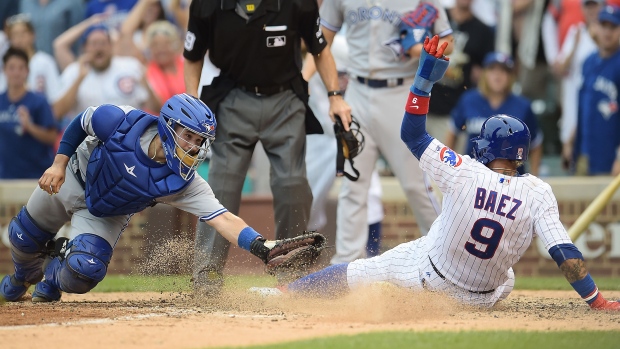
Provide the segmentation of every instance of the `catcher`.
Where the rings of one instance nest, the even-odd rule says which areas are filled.
[[[9,301],[21,300],[31,284],[36,284],[32,297],[33,302],[59,301],[62,293],[86,293],[104,279],[115,246],[132,215],[158,203],[164,203],[194,214],[212,226],[229,241],[250,252],[265,262],[269,273],[276,274],[286,268],[307,266],[317,258],[326,239],[318,233],[308,233],[292,239],[268,241],[241,219],[227,211],[214,196],[210,187],[205,180],[195,174],[196,167],[205,159],[207,151],[215,136],[216,120],[210,109],[198,99],[186,94],[172,96],[163,106],[159,118],[142,111],[125,106],[106,105],[90,107],[74,119],[65,132],[53,164],[39,179],[39,188],[34,191],[29,200],[8,226],[15,273],[4,277],[0,283],[0,296]],[[54,239],[55,234],[67,221],[71,221],[71,239]]]

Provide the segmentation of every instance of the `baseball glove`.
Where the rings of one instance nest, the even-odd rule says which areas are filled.
[[[401,17],[401,22],[399,26],[401,40],[401,44],[405,53],[406,53],[415,45],[423,42],[426,37],[430,35],[431,29],[439,14],[438,9],[431,4],[426,2],[421,2],[415,10],[408,13]]]
[[[334,130],[337,141],[338,150],[337,151],[337,171],[336,176],[345,176],[352,181],[357,181],[359,177],[359,172],[355,169],[353,160],[363,149],[365,142],[364,134],[360,130],[360,124],[351,116],[351,123],[349,126],[349,131],[345,131],[344,127],[340,118],[337,114],[335,118]],[[344,171],[345,159],[349,160],[351,167],[355,174],[354,176]]]
[[[323,235],[315,231],[309,231],[297,237],[279,240],[275,240],[275,245],[270,250],[266,262],[266,272],[276,277],[280,283],[285,283],[306,275],[309,269],[316,261],[325,247],[326,239]]]

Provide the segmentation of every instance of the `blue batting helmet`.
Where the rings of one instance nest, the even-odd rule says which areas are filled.
[[[178,172],[184,180],[188,180],[192,178],[197,167],[206,159],[208,149],[215,137],[216,121],[214,114],[201,100],[187,94],[176,94],[165,102],[161,109],[158,124],[158,132],[162,142],[166,158],[167,164],[171,169],[180,171]],[[185,132],[190,132],[200,136],[204,139],[200,146],[194,145],[190,150],[186,151],[178,142],[184,142],[183,136]],[[184,129],[178,130],[175,126],[179,125]]]
[[[530,143],[530,133],[528,127],[523,121],[508,115],[500,114],[489,117],[482,125],[480,136],[472,139],[475,159],[483,164],[487,164],[496,159],[503,159],[521,161],[527,160]]]

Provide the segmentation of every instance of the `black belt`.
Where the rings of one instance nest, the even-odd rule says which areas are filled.
[[[446,279],[439,271],[434,264],[429,255],[429,261],[433,269],[436,273],[441,279],[446,280]],[[487,294],[491,293],[495,291],[495,289],[491,289],[493,290],[483,291],[469,291],[469,292],[477,294]]]
[[[267,96],[274,95],[281,92],[292,89],[290,82],[282,85],[266,86],[257,86],[241,84],[237,84],[236,87],[241,90],[247,92],[253,93],[258,96]]]
[[[401,78],[397,78],[381,80],[371,79],[361,77],[357,77],[357,81],[362,84],[366,85],[373,88],[377,88],[394,87],[403,85],[405,79]]]

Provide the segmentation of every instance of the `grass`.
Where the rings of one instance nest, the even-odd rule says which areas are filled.
[[[92,292],[145,292],[149,291],[162,292],[168,292],[191,291],[190,275],[160,276],[118,275],[108,275]],[[516,277],[515,290],[573,290],[570,285],[562,276],[556,277]],[[230,275],[226,277],[225,288],[246,289],[252,286],[273,286],[275,282],[274,278],[266,275],[248,276],[250,275]],[[599,289],[603,290],[620,291],[620,278],[600,277],[595,280]]]
[[[578,349],[589,348],[604,349],[619,348],[618,332],[605,331],[535,332],[513,331],[476,331],[454,332],[410,332],[379,332],[367,333],[350,336],[343,335],[339,336],[318,338],[309,340],[259,346],[245,347],[255,349],[282,349],[286,348],[305,349],[371,349],[423,349],[441,349],[445,348],[456,349],[478,349],[491,348],[512,349],[531,348],[560,349]]]

